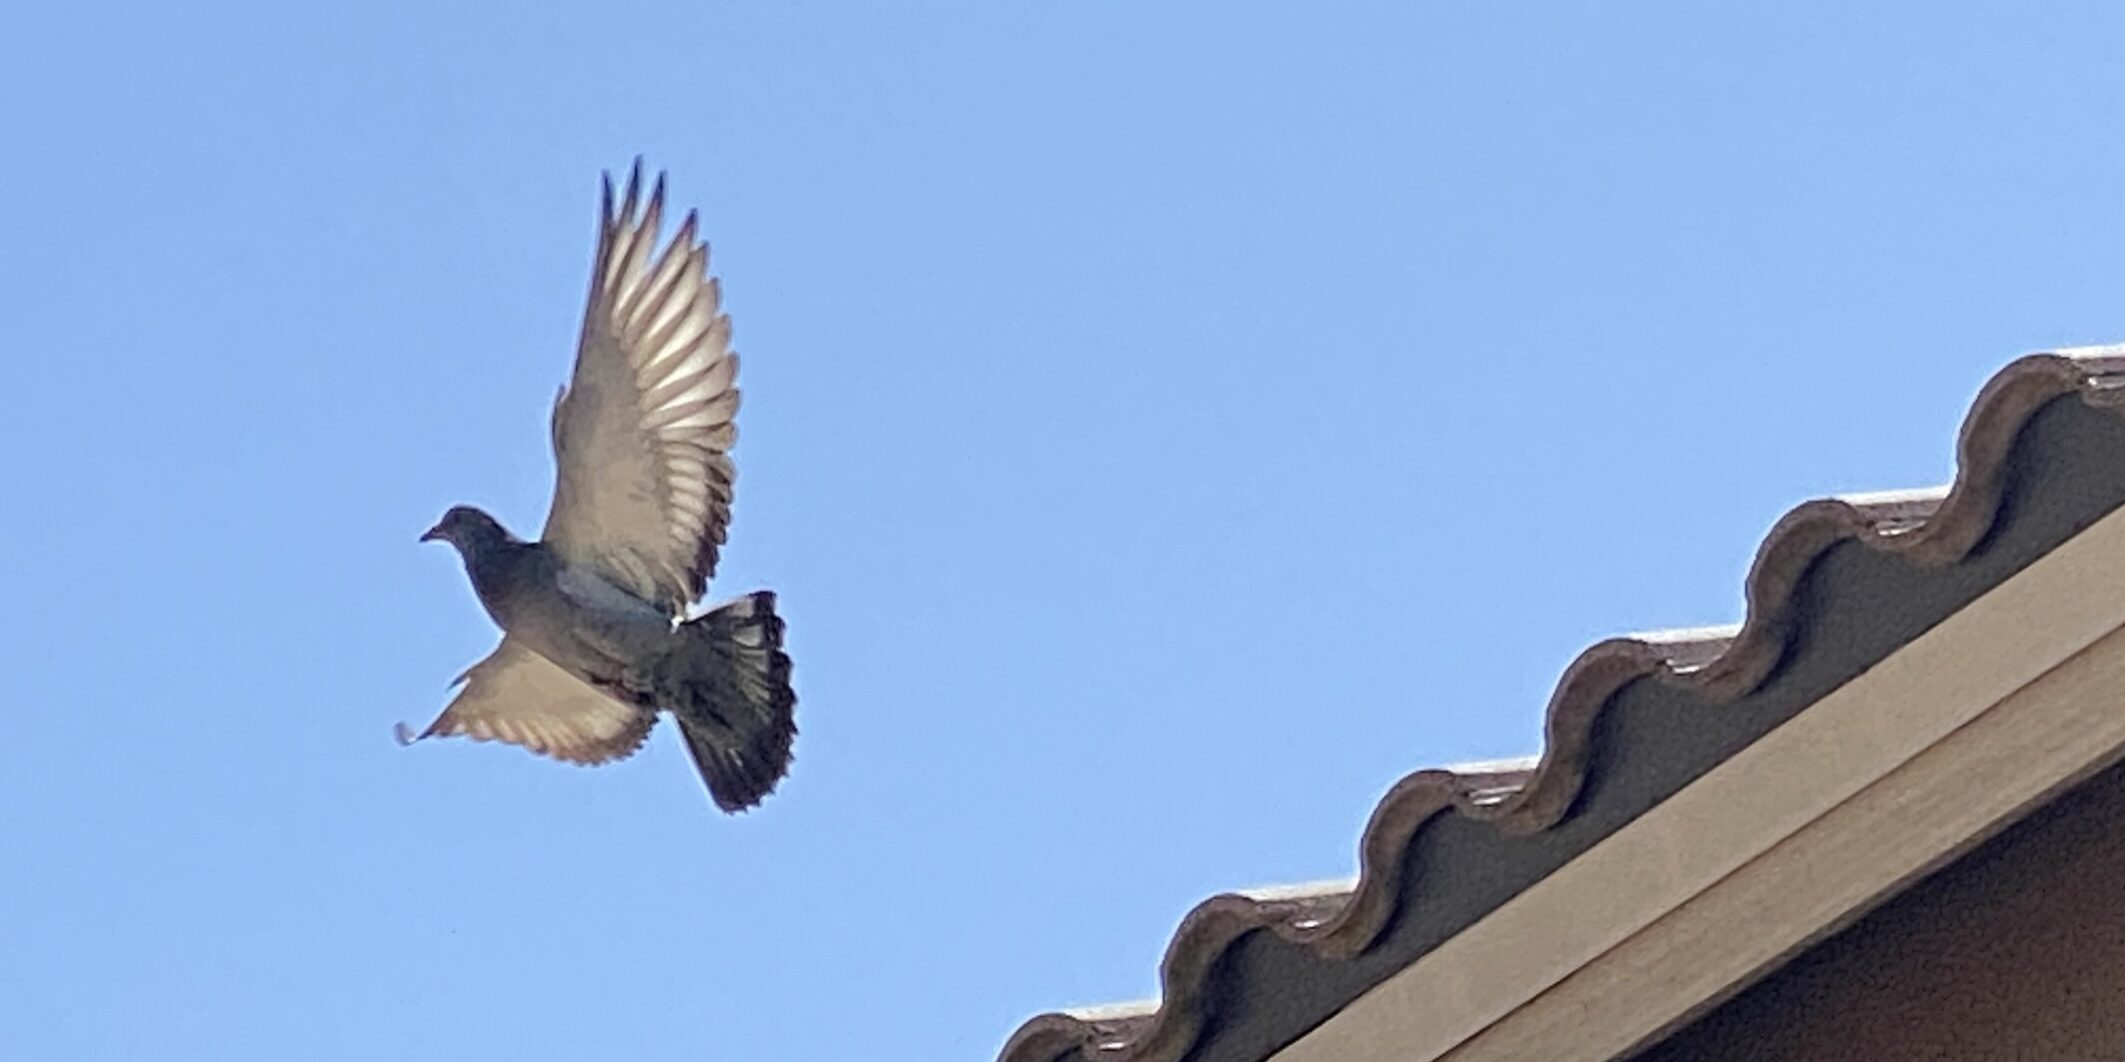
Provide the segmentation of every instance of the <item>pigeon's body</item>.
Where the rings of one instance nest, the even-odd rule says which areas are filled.
[[[463,551],[465,567],[476,594],[493,621],[511,637],[585,681],[600,685],[623,684],[629,667],[669,651],[675,639],[673,618],[590,570],[565,566],[544,544],[519,541],[495,524],[494,533],[469,541]]]
[[[673,713],[717,805],[732,812],[757,804],[787,771],[795,730],[789,668],[772,594],[761,590],[689,619],[687,609],[705,588],[725,536],[735,471],[727,452],[735,438],[737,359],[691,214],[662,256],[652,256],[663,205],[662,178],[639,217],[639,164],[617,215],[608,180],[591,293],[573,378],[554,406],[551,435],[559,469],[554,504],[539,542],[520,541],[478,508],[456,506],[426,535],[458,548],[478,598],[505,636],[497,651],[465,673],[466,688],[420,737],[458,734],[505,741],[572,762],[599,763],[626,757],[640,747],[661,710]]]

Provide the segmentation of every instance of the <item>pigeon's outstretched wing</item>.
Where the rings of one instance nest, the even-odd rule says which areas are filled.
[[[443,713],[417,737],[401,729],[400,740],[407,743],[429,737],[458,736],[506,742],[568,762],[591,765],[627,758],[642,746],[657,716],[612,699],[507,636],[497,649],[465,673],[465,686]]]
[[[600,232],[583,330],[572,378],[555,405],[552,430],[558,468],[556,494],[542,537],[569,564],[588,564],[640,597],[677,615],[703,593],[726,535],[735,470],[728,454],[736,435],[738,357],[729,349],[729,318],[720,313],[718,283],[707,274],[707,246],[696,239],[697,217],[691,212],[661,255],[655,249],[663,210],[664,180],[661,175],[640,214],[641,169],[638,159],[617,214],[609,174],[604,183]]]

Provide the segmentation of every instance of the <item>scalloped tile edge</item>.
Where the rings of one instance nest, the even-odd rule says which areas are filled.
[[[1359,877],[1326,887],[1226,893],[1206,899],[1183,917],[1161,961],[1161,1000],[1042,1014],[1024,1022],[1004,1046],[998,1062],[1054,1062],[1073,1052],[1100,1062],[1175,1062],[1196,1044],[1204,1028],[1213,972],[1226,952],[1251,932],[1269,931],[1328,960],[1354,958],[1375,943],[1396,914],[1405,891],[1406,851],[1426,825],[1445,813],[1466,816],[1513,836],[1545,830],[1562,820],[1585,782],[1595,720],[1613,695],[1630,682],[1649,677],[1690,687],[1715,702],[1732,702],[1770,679],[1796,629],[1794,592],[1810,566],[1832,547],[1851,539],[1929,567],[1952,564],[1966,556],[1994,526],[2003,497],[2008,453],[2035,412],[2055,399],[2076,394],[2093,405],[2125,410],[2125,343],[2027,355],[1998,370],[1979,391],[1958,433],[1956,478],[1949,487],[1853,494],[1805,502],[1789,511],[1763,537],[1745,582],[1746,620],[1737,626],[1659,632],[1608,639],[1586,648],[1563,672],[1546,707],[1545,751],[1534,766],[1490,764],[1420,770],[1399,780],[1376,805],[1361,838]]]

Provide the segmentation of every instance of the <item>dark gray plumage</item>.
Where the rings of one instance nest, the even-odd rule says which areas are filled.
[[[590,295],[573,377],[556,402],[551,425],[558,475],[554,503],[540,541],[521,541],[476,507],[454,506],[423,538],[455,545],[483,607],[505,634],[497,650],[460,677],[465,687],[436,721],[416,737],[401,726],[401,740],[454,735],[507,742],[566,761],[593,765],[626,757],[641,747],[661,710],[673,713],[715,804],[732,813],[758,804],[787,772],[795,733],[790,667],[772,592],[758,591],[689,619],[685,612],[705,588],[726,535],[735,469],[727,453],[735,439],[737,358],[691,212],[662,254],[653,256],[665,198],[661,174],[639,217],[640,163],[638,159],[617,215],[607,177]]]

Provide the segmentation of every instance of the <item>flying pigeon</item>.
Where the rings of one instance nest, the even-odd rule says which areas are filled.
[[[688,607],[704,593],[726,535],[735,471],[730,455],[740,394],[733,381],[739,364],[693,211],[661,252],[655,250],[666,196],[662,173],[641,210],[641,161],[636,160],[617,214],[610,173],[604,177],[600,228],[584,322],[571,381],[559,392],[550,418],[558,484],[540,540],[521,541],[480,508],[453,506],[421,539],[447,541],[459,551],[477,596],[504,635],[497,649],[458,678],[463,688],[435,721],[417,736],[400,723],[400,741],[457,735],[509,743],[561,760],[589,766],[623,759],[641,748],[661,711],[673,714],[714,803],[731,814],[757,805],[786,774],[791,760],[795,697],[773,592],[758,591],[689,619]]]

